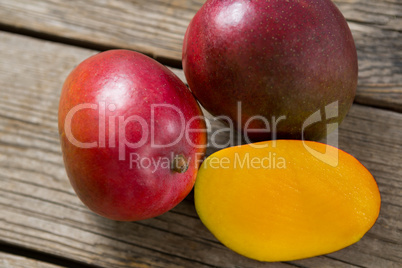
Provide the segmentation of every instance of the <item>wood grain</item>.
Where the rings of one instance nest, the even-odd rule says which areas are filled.
[[[139,222],[115,222],[95,215],[82,205],[70,186],[64,170],[57,130],[57,109],[60,90],[64,79],[73,67],[87,57],[98,52],[7,33],[0,32],[0,221],[0,242],[12,244],[102,267],[399,267],[402,263],[402,178],[401,160],[402,138],[402,114],[358,105],[354,105],[340,129],[340,147],[358,158],[376,177],[382,196],[382,208],[378,221],[361,241],[345,249],[329,255],[292,262],[267,264],[247,259],[227,249],[216,240],[201,223],[195,212],[191,196],[171,211],[159,217]],[[223,125],[209,117],[213,129],[220,129]],[[222,143],[229,138],[223,131],[218,140]],[[211,153],[218,149],[210,147],[207,152]]]
[[[35,32],[52,36],[59,36],[67,39],[80,41],[84,43],[94,44],[95,46],[131,48],[153,56],[157,58],[173,59],[178,62],[181,58],[181,49],[184,33],[190,20],[204,1],[200,0],[157,0],[147,1],[143,0],[131,1],[127,0],[119,1],[99,1],[93,0],[87,1],[77,0],[69,1],[55,0],[33,1],[14,1],[0,0],[0,23],[21,29],[27,29]]]
[[[342,12],[348,21],[354,37],[357,49],[359,62],[359,77],[358,92],[356,98],[356,102],[369,105],[388,108],[397,111],[402,111],[402,1],[389,1],[383,0],[379,1],[371,0],[348,0],[346,1],[335,1]]]
[[[0,0],[0,28],[83,46],[106,49],[111,48],[128,48],[140,51],[154,57],[163,62],[178,66],[181,62],[182,42],[186,28],[191,19],[205,0],[125,0],[105,1],[89,0],[85,1],[77,0],[64,1],[60,0]],[[356,102],[394,110],[402,112],[402,5],[400,0],[334,0],[348,21],[356,42],[359,60],[359,83]]]
[[[61,268],[62,266],[55,265],[44,262],[39,261],[15,255],[0,252],[0,267],[5,268]]]

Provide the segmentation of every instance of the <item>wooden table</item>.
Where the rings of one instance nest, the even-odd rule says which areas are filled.
[[[360,70],[358,90],[355,103],[339,129],[339,147],[354,155],[370,170],[377,180],[382,197],[381,213],[375,225],[358,243],[332,254],[308,259],[281,263],[262,263],[245,258],[222,246],[203,225],[195,212],[191,195],[173,210],[157,218],[136,222],[117,222],[105,219],[93,214],[77,198],[70,185],[64,169],[57,130],[57,113],[60,90],[65,77],[79,62],[101,50],[116,48],[133,49],[152,56],[164,64],[175,67],[174,71],[184,79],[180,66],[182,38],[189,22],[204,0],[21,0],[0,0],[0,267],[229,267],[402,267],[402,38],[402,0],[340,0],[335,1],[347,19],[356,41]],[[208,148],[209,154],[216,149]],[[222,127],[216,122],[215,128]]]

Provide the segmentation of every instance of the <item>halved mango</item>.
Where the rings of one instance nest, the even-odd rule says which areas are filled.
[[[347,153],[336,148],[317,142],[293,140],[277,140],[232,147],[216,152],[205,160],[199,170],[195,186],[195,204],[198,215],[207,228],[227,247],[244,256],[261,261],[286,261],[311,257],[333,252],[357,242],[374,224],[379,214],[381,201],[377,184],[370,172],[356,159]]]

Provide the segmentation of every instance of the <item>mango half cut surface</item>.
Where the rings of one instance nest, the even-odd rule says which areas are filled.
[[[336,148],[321,143],[297,140],[276,140],[226,148],[211,155],[204,161],[199,170],[195,186],[195,204],[198,215],[204,224],[221,243],[236,252],[247,257],[261,261],[286,261],[306,258],[329,253],[339,250],[356,242],[372,227],[379,215],[381,201],[377,184],[370,172],[356,159],[347,153]]]

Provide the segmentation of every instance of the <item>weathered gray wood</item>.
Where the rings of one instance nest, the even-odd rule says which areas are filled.
[[[397,0],[393,1],[379,0],[345,0],[343,1],[334,1],[338,6],[348,21],[354,37],[357,49],[359,61],[359,82],[356,102],[382,107],[389,108],[398,111],[402,111],[402,2]]]
[[[0,267],[5,268],[61,268],[61,266],[55,265],[40,261],[15,255],[0,252]]]
[[[3,33],[0,37],[0,136],[0,240],[49,253],[105,267],[207,267],[213,265],[223,266],[230,263],[242,266],[261,266],[256,262],[250,261],[230,251],[218,243],[199,221],[190,200],[184,202],[173,211],[158,218],[136,223],[121,223],[103,219],[88,211],[76,197],[70,186],[65,173],[60,152],[57,125],[57,111],[59,92],[64,79],[73,67],[96,51],[84,50]],[[292,265],[278,264],[277,267],[292,267]]]
[[[177,60],[181,59],[181,49],[184,33],[190,20],[204,1],[200,0],[189,1],[185,0],[160,0],[146,1],[142,0],[130,1],[126,0],[120,1],[98,1],[94,0],[86,1],[75,0],[71,1],[56,0],[34,1],[14,1],[0,0],[0,23],[10,26],[74,40],[106,47],[120,47],[129,48],[159,57]]]
[[[92,0],[85,1],[75,0],[66,1],[60,0],[0,0],[0,28],[43,36],[45,33],[47,38],[51,38],[82,45],[107,48],[130,48],[176,64],[180,64],[183,35],[190,20],[205,0],[135,0],[102,1]],[[358,103],[367,104],[402,111],[402,10],[401,0],[334,0],[348,20],[356,42],[358,52],[360,73],[358,91],[356,99]]]
[[[401,194],[402,182],[401,156],[402,142],[402,114],[358,105],[354,105],[340,129],[340,147],[358,158],[376,177],[383,199],[381,214],[376,224],[360,242],[338,252],[324,256],[292,262],[268,264],[249,260],[227,249],[216,240],[201,223],[194,209],[191,198],[187,199],[170,212],[156,218],[134,223],[115,222],[96,216],[81,204],[70,186],[63,167],[57,129],[57,109],[60,90],[64,79],[73,67],[96,51],[83,49],[0,32],[0,241],[11,243],[48,253],[103,267],[388,267],[402,266],[402,198]],[[219,122],[211,121],[215,129],[221,127]],[[223,133],[219,140],[224,141],[228,138]],[[210,153],[217,149],[209,148]]]

